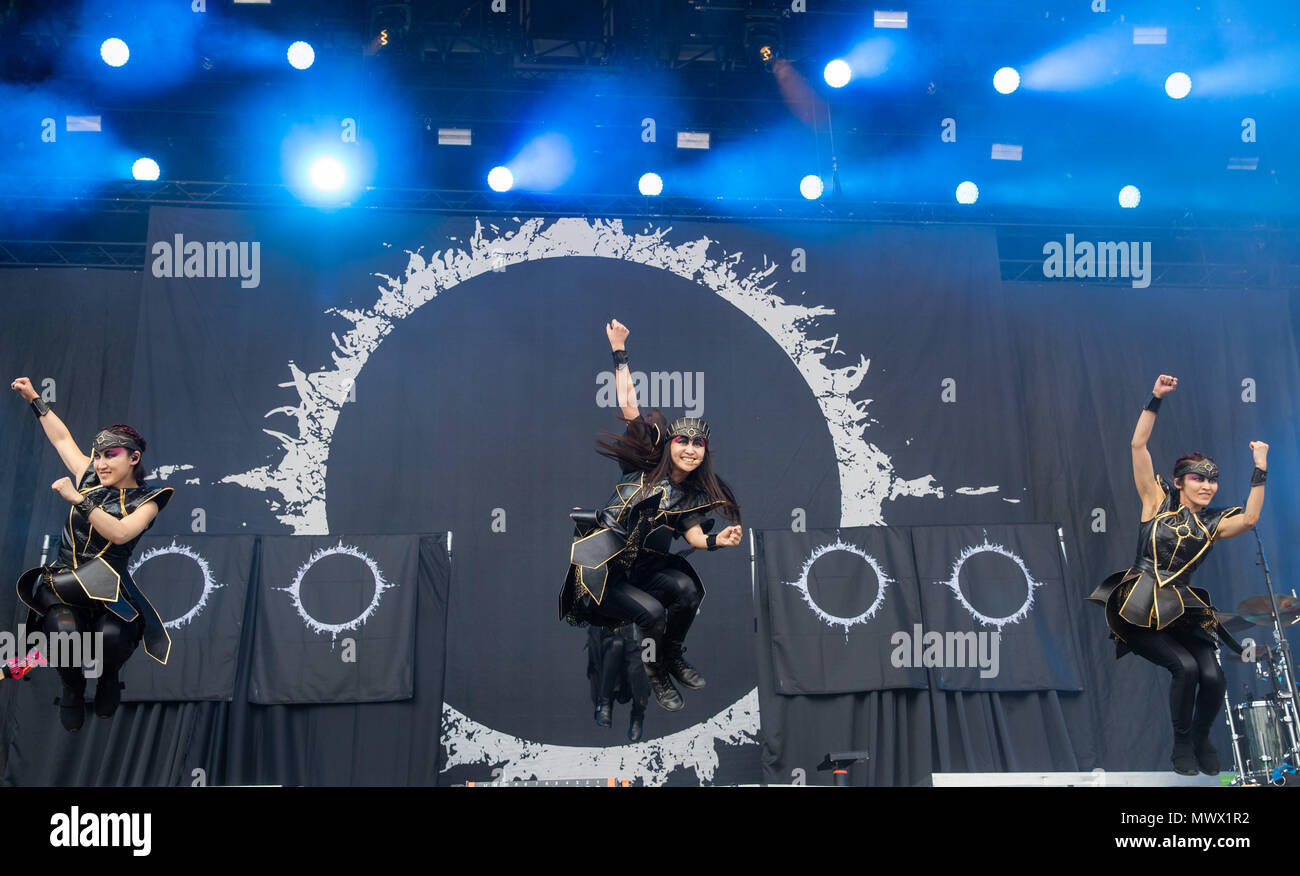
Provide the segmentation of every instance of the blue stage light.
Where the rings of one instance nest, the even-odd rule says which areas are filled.
[[[818,176],[809,174],[800,181],[800,193],[805,199],[812,200],[818,199],[823,194],[824,186],[822,179]]]
[[[319,192],[327,194],[339,192],[347,184],[348,174],[347,168],[339,158],[329,155],[323,155],[312,160],[308,169],[308,178],[312,186]]]
[[[493,191],[500,192],[504,192],[508,191],[513,187],[514,181],[513,173],[507,168],[503,166],[497,166],[490,171],[488,175],[488,185]]]
[[[1139,205],[1141,196],[1139,189],[1135,186],[1131,185],[1126,185],[1120,190],[1118,198],[1120,206],[1128,209],[1135,208]]]
[[[154,181],[158,179],[160,175],[160,169],[158,164],[154,159],[146,157],[141,157],[134,162],[132,166],[132,174],[134,179],[142,181]]]
[[[1168,96],[1174,99],[1181,99],[1185,97],[1190,93],[1191,87],[1191,78],[1185,73],[1179,72],[1175,72],[1166,79],[1165,85],[1165,89]]]
[[[852,72],[848,63],[842,59],[835,59],[828,63],[824,70],[824,78],[828,85],[835,88],[841,88],[850,81]]]
[[[968,205],[976,203],[979,196],[979,191],[977,185],[970,181],[964,181],[957,186],[955,195],[959,204]]]
[[[639,192],[644,196],[657,196],[661,194],[663,187],[663,183],[661,178],[657,173],[649,172],[642,175],[639,180],[638,185]]]
[[[993,80],[994,87],[1000,94],[1010,94],[1018,89],[1020,82],[1020,75],[1014,68],[1008,67],[1003,67],[996,71]]]
[[[114,37],[106,40],[101,44],[100,51],[101,57],[106,64],[113,67],[120,67],[127,63],[130,54],[128,45],[121,39]]]
[[[305,70],[313,65],[315,57],[314,48],[309,43],[302,41],[297,41],[288,46],[287,57],[290,65],[299,70]]]

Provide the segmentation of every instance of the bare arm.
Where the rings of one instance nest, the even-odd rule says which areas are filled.
[[[1153,464],[1147,445],[1156,420],[1156,414],[1150,410],[1144,410],[1139,417],[1131,442],[1133,474],[1136,487],[1142,502],[1141,521],[1151,520],[1165,495],[1157,482]],[[1155,382],[1152,393],[1157,398],[1161,398],[1176,389],[1177,379],[1168,375],[1160,375]]]
[[[1216,531],[1216,539],[1231,538],[1244,533],[1254,528],[1261,514],[1265,491],[1264,484],[1252,486],[1243,514],[1230,517],[1220,523]],[[1268,445],[1261,442],[1250,442],[1256,467],[1267,472],[1267,457]]]
[[[639,406],[637,401],[634,383],[631,377],[630,369],[625,365],[621,365],[616,368],[616,388],[619,406],[624,417],[629,420],[636,419],[639,415]],[[611,350],[615,352],[626,349],[626,339],[630,331],[615,319],[606,325],[606,332],[611,346]]]
[[[81,452],[66,426],[52,410],[38,418],[48,440],[58,453],[64,464],[74,478],[79,478],[90,464],[90,459]],[[29,403],[39,397],[28,378],[22,376],[11,383],[11,389],[17,392]]]
[[[95,530],[112,543],[118,545],[127,543],[144,532],[156,517],[159,507],[157,503],[149,501],[123,518],[118,518],[99,507],[94,508],[89,515],[89,522]],[[68,478],[61,478],[52,485],[52,489],[71,504],[77,504],[84,498]]]
[[[716,542],[717,546],[736,546],[740,544],[742,535],[742,529],[738,524],[727,527],[717,535]],[[694,548],[704,550],[708,548],[708,540],[701,527],[697,524],[686,531],[683,536],[688,543]]]

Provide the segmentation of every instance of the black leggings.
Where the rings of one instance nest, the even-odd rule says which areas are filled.
[[[1172,678],[1170,690],[1170,709],[1174,732],[1180,734],[1195,733],[1201,735],[1207,734],[1224,701],[1226,682],[1216,658],[1216,646],[1194,627],[1177,622],[1164,630],[1159,630],[1130,626],[1124,632],[1124,639],[1134,653],[1170,671]]]
[[[688,575],[675,569],[668,568],[635,577],[636,584],[624,583],[611,585],[596,612],[603,619],[635,623],[642,636],[653,640],[655,663],[680,650],[698,608],[702,595],[695,583]]]
[[[79,635],[83,633],[102,634],[102,652],[86,654],[83,650],[83,656],[98,656],[102,662],[99,668],[102,673],[100,683],[115,682],[121,667],[131,655],[141,639],[142,624],[138,616],[135,621],[125,621],[101,606],[87,607],[69,605],[61,601],[48,586],[39,581],[32,592],[33,601],[44,613],[42,627],[47,636],[58,633]],[[59,666],[57,671],[65,686],[77,691],[84,691],[86,679],[81,667]]]

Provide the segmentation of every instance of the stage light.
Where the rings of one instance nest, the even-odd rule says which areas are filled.
[[[289,62],[295,69],[304,70],[312,66],[315,59],[315,53],[313,48],[309,43],[302,41],[297,41],[288,46],[287,57]]]
[[[908,25],[908,13],[905,11],[890,11],[874,10],[874,27],[879,28],[888,28],[905,29]]]
[[[996,160],[1000,160],[1021,161],[1023,157],[1023,145],[993,143],[991,150],[991,159]]]
[[[130,54],[128,45],[119,38],[114,37],[106,40],[101,44],[100,51],[101,57],[106,64],[113,67],[120,67],[127,63]]]
[[[448,128],[438,128],[437,133],[437,141],[439,145],[453,145],[468,146],[472,145],[472,129]]]
[[[959,204],[969,205],[974,203],[978,200],[979,194],[979,190],[975,183],[968,181],[963,181],[956,189],[956,199]]]
[[[824,78],[828,85],[835,88],[841,88],[851,80],[851,69],[848,63],[841,59],[835,59],[828,63],[824,69]]]
[[[337,192],[343,188],[347,181],[348,174],[347,169],[341,160],[333,156],[326,155],[315,158],[309,166],[308,177],[311,184],[317,191],[324,193],[332,193]]]
[[[799,186],[801,195],[806,199],[813,200],[820,198],[824,190],[824,185],[822,180],[819,176],[810,174],[804,177],[801,181]]]
[[[710,132],[699,132],[677,131],[677,148],[682,149],[702,149],[706,150],[710,148]]]
[[[1014,68],[1008,67],[1003,67],[996,71],[993,80],[994,87],[1000,94],[1010,94],[1017,90],[1020,84],[1020,75]]]
[[[1119,192],[1118,200],[1121,207],[1128,209],[1135,208],[1139,205],[1141,196],[1139,189],[1135,186],[1131,185],[1126,185]]]
[[[1187,74],[1180,72],[1175,72],[1166,79],[1165,88],[1167,95],[1175,100],[1185,98],[1190,92],[1191,88],[1191,79]]]
[[[513,173],[507,168],[503,166],[497,166],[490,171],[488,175],[488,185],[493,191],[500,192],[505,192],[510,190],[514,183]]]
[[[142,181],[154,181],[158,179],[160,175],[160,167],[154,159],[145,157],[141,157],[134,162],[132,166],[132,174],[134,179]]]
[[[663,187],[663,183],[661,178],[658,174],[651,172],[647,172],[640,177],[638,184],[638,188],[641,195],[646,196],[657,196],[661,194]]]

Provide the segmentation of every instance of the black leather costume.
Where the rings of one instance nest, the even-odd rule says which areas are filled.
[[[127,644],[122,663],[142,636],[146,652],[160,663],[167,663],[171,643],[161,618],[129,574],[129,561],[139,537],[117,546],[92,528],[87,515],[71,506],[63,531],[59,557],[54,565],[28,570],[19,577],[16,587],[18,597],[29,607],[28,626],[33,627],[52,610],[68,606],[75,610],[78,632],[89,631],[108,614],[135,629],[136,637]],[[101,486],[95,469],[91,465],[77,482],[79,491],[101,509],[121,519],[150,501],[156,503],[161,512],[175,492],[169,487],[108,488]]]
[[[1191,575],[1207,555],[1215,540],[1221,521],[1242,512],[1242,507],[1206,508],[1196,513],[1181,504],[1179,492],[1157,475],[1157,483],[1165,495],[1153,518],[1140,524],[1137,557],[1132,568],[1110,575],[1088,598],[1105,606],[1108,625],[1117,646],[1117,658],[1131,650],[1124,640],[1133,627],[1163,630],[1175,624],[1189,631],[1193,628],[1209,641],[1215,635],[1240,652],[1240,646],[1218,625],[1208,591],[1190,586]]]
[[[704,586],[688,561],[670,551],[672,539],[705,520],[708,511],[719,503],[667,479],[647,489],[644,472],[626,473],[602,508],[592,518],[575,514],[575,539],[571,548],[571,564],[559,599],[560,618],[576,625],[591,624],[616,628],[627,621],[599,611],[609,589],[645,580],[660,570],[672,569],[687,576],[704,596]]]

